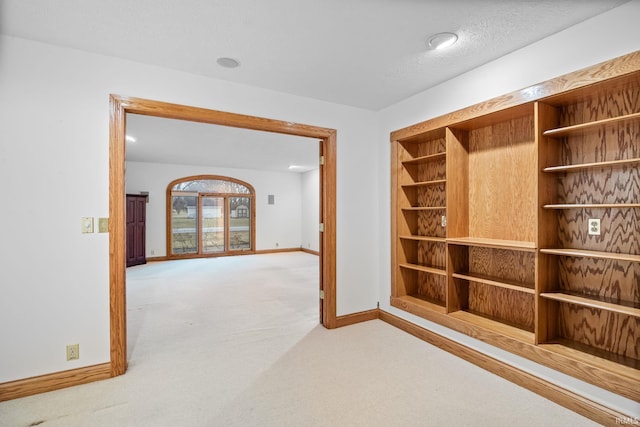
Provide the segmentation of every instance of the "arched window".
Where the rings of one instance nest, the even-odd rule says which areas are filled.
[[[206,175],[181,178],[171,182],[167,189],[167,252],[171,257],[224,255],[240,252],[254,252],[255,229],[254,189],[250,184],[230,177]]]

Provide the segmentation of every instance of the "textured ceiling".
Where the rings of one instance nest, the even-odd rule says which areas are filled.
[[[90,52],[112,56],[321,100],[373,110],[378,110],[513,51],[626,2],[620,0],[183,0],[0,0],[0,33]],[[128,145],[127,160],[277,170],[284,171],[289,164],[317,165],[317,144],[312,140],[170,120],[129,116],[127,132],[137,137],[137,143]],[[441,31],[456,32],[459,36],[458,44],[446,51],[426,51],[425,44],[428,36]],[[222,68],[215,62],[218,57],[233,57],[242,63],[238,69]]]
[[[0,0],[0,33],[127,59],[323,100],[375,110],[388,106],[423,90],[619,5],[625,0],[268,0]],[[447,52],[425,51],[425,41],[429,35],[444,31],[457,32],[460,41]],[[217,57],[233,57],[240,61],[241,67],[234,69],[225,69],[216,64]]]

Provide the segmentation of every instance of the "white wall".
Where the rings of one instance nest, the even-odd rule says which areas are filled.
[[[376,169],[362,160],[361,154],[369,149],[375,134],[373,112],[235,84],[156,67],[0,35],[0,178],[3,183],[3,207],[0,211],[0,221],[3,225],[0,253],[2,268],[0,307],[0,383],[109,361],[109,289],[108,234],[80,234],[80,217],[107,217],[109,210],[108,168],[109,94],[119,94],[337,129],[337,314],[341,315],[374,308],[377,301],[377,274],[369,267],[377,262],[378,220],[375,214],[355,217],[350,213],[357,211],[377,212]],[[80,343],[80,360],[69,362],[65,361],[65,345]],[[363,194],[364,200],[355,201],[350,194]],[[276,235],[264,237],[273,241]]]
[[[302,237],[302,247],[314,251],[319,251],[319,223],[320,195],[319,191],[320,183],[320,170],[316,169],[301,174],[302,198],[302,227],[301,231]]]
[[[147,206],[147,224],[146,253],[147,257],[166,255],[166,186],[172,181],[181,177],[208,174],[232,177],[250,183],[255,188],[256,228],[256,250],[301,247],[303,222],[302,210],[303,206],[301,179],[300,173],[275,172],[229,168],[159,164],[139,162],[126,162],[126,193],[136,194],[142,191],[149,191],[149,202]],[[268,205],[266,197],[271,194],[275,196],[275,205]]]
[[[626,413],[638,413],[638,406],[631,401],[550,370],[424,320],[390,306],[390,166],[389,135],[392,131],[466,107],[485,100],[530,86],[640,49],[640,25],[636,22],[640,12],[640,0],[635,0],[626,4],[464,74],[385,109],[379,112],[380,131],[377,137],[379,153],[376,157],[380,162],[378,182],[380,201],[379,208],[381,224],[379,262],[378,266],[381,308],[457,341],[461,342],[569,388],[594,399],[622,409]]]

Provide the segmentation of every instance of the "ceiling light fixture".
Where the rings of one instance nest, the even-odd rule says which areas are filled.
[[[241,64],[237,60],[232,58],[226,57],[221,57],[216,60],[217,64],[225,68],[236,68]]]
[[[429,38],[426,45],[429,50],[438,50],[446,48],[451,46],[456,43],[458,39],[457,35],[453,33],[443,32],[434,35]]]
[[[126,142],[130,142],[134,143],[136,142],[136,138],[128,135],[126,135]]]

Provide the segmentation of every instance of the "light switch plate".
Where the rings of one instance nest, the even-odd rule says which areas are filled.
[[[94,226],[93,217],[82,217],[81,220],[81,232],[84,233],[93,233],[94,231]]]
[[[106,233],[109,231],[108,228],[108,218],[106,218],[102,217],[98,219],[98,232],[101,233]]]

